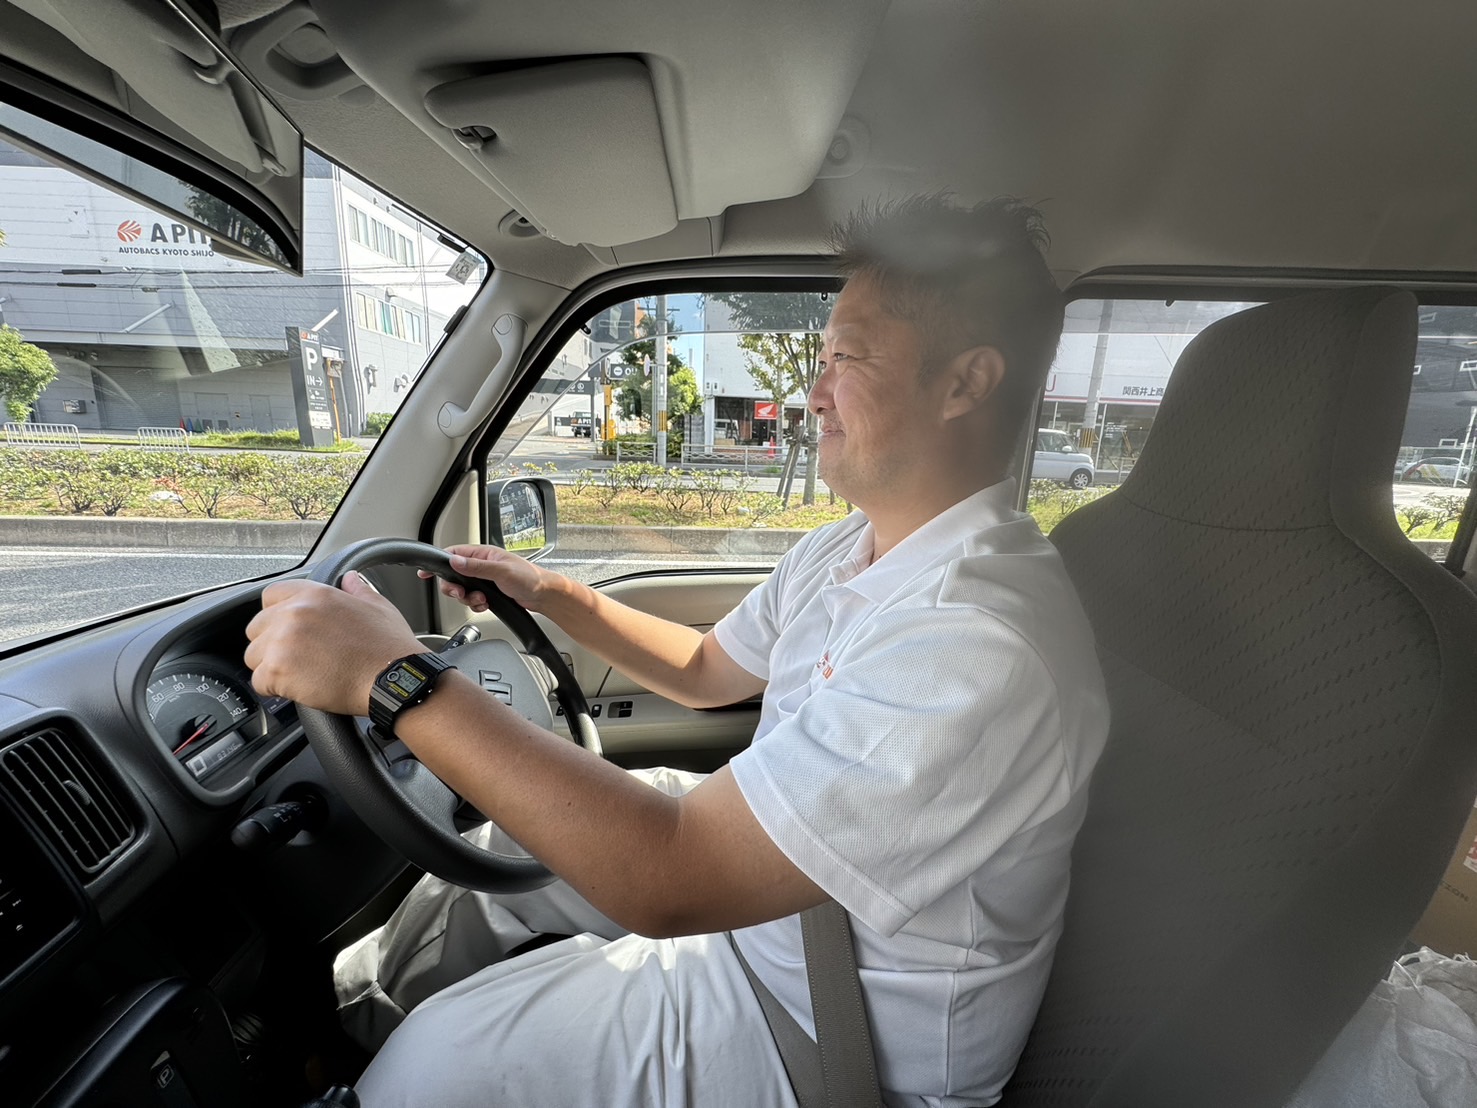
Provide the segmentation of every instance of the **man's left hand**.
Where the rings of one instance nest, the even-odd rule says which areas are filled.
[[[259,694],[283,696],[309,707],[344,715],[362,715],[367,712],[370,688],[378,674],[397,658],[426,651],[400,613],[355,571],[344,576],[340,589],[304,580],[273,583],[262,594],[263,609],[253,618],[245,631],[250,642],[244,660],[253,671],[252,686]]]

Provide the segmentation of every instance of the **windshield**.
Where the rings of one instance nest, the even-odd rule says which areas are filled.
[[[301,562],[409,389],[451,315],[473,295],[488,271],[486,261],[334,164],[310,151],[305,166],[305,271],[301,279],[218,250],[209,236],[32,152],[0,141],[0,397],[7,407],[0,459],[0,559],[6,582],[0,592],[0,643],[46,633],[188,592],[284,570]],[[229,207],[200,193],[196,207]]]

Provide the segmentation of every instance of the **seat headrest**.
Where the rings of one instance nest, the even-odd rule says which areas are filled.
[[[1410,293],[1387,288],[1365,287],[1301,295],[1256,307],[1213,323],[1188,345],[1175,367],[1142,456],[1121,488],[1121,495],[1144,509],[1190,523],[1239,529],[1276,530],[1315,526],[1356,513],[1389,513],[1391,469],[1406,417],[1416,340],[1417,300]]]

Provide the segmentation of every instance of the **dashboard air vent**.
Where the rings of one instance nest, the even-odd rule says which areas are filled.
[[[23,813],[84,876],[100,872],[132,841],[137,831],[109,789],[79,751],[59,730],[50,729],[30,735],[0,752],[0,783],[18,804]]]

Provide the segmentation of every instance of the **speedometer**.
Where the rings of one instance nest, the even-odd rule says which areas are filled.
[[[191,669],[156,677],[146,688],[146,706],[150,718],[175,757],[198,779],[223,762],[265,731],[264,714],[252,693],[233,679],[201,669]]]

